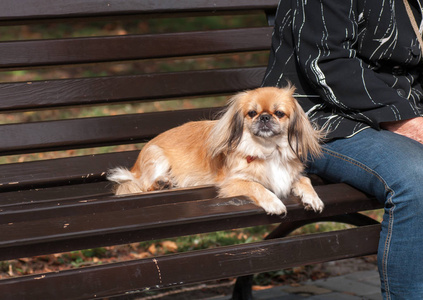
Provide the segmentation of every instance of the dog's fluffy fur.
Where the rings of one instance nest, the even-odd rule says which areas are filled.
[[[303,176],[303,161],[309,156],[319,156],[321,149],[319,143],[321,131],[313,129],[306,115],[293,96],[294,87],[282,88],[266,87],[240,93],[231,98],[227,108],[219,120],[191,122],[162,133],[145,145],[132,169],[117,168],[109,171],[108,179],[117,183],[115,194],[125,194],[167,189],[174,187],[184,187],[213,184],[219,187],[219,196],[226,197],[245,195],[249,197],[269,214],[286,214],[286,208],[280,199],[292,193],[301,198],[305,208],[321,212],[324,206],[312,186],[309,179]]]

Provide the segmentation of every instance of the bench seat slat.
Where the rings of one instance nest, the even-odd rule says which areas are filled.
[[[215,198],[217,194],[215,187],[211,186],[198,187],[179,189],[174,189],[166,191],[148,193],[141,195],[127,195],[124,197],[117,197],[112,194],[110,181],[97,183],[86,184],[88,189],[85,196],[64,194],[54,199],[39,198],[38,194],[33,192],[34,198],[30,201],[2,204],[0,207],[0,224],[4,224],[8,223],[39,220],[45,218],[54,218],[58,216],[70,216],[76,214],[80,214],[95,213],[113,211],[123,209],[125,210],[143,208],[160,205],[168,205],[181,202],[185,202],[194,200]],[[99,185],[104,190],[94,189],[98,193],[94,195],[89,193],[89,185]],[[35,214],[28,214],[34,211],[38,212]]]
[[[129,231],[174,226],[206,220],[216,220],[231,215],[235,216],[252,215],[257,214],[258,208],[249,201],[242,199],[238,200],[212,199],[195,201],[133,208],[128,210],[124,207],[113,210],[97,209],[89,202],[77,204],[70,213],[67,206],[65,209],[45,209],[47,216],[34,220],[15,222],[0,225],[0,248],[42,242],[70,239],[95,235],[110,234]],[[57,211],[55,215],[48,215],[51,210]],[[84,204],[87,211],[84,213]],[[111,202],[111,198],[105,200]],[[43,214],[42,210],[38,213]]]
[[[234,29],[181,33],[171,33],[151,35],[135,35],[104,37],[76,38],[65,39],[0,42],[0,68],[11,68],[56,65],[131,60],[175,57],[248,51],[267,50],[270,45],[271,27],[262,27],[260,28]]]
[[[0,136],[2,136],[2,143],[0,149],[0,154],[2,155],[48,151],[106,146],[111,145],[144,142],[169,129],[191,121],[213,118],[221,108],[207,108],[203,109],[196,109],[125,115],[64,120],[27,123],[0,125]]]
[[[111,183],[107,181],[103,181],[99,182],[92,182],[88,183],[59,186],[47,188],[40,188],[25,190],[2,192],[0,202],[0,210],[1,210],[7,207],[8,209],[18,207],[35,205],[39,203],[59,203],[68,199],[92,198],[108,196],[112,194],[111,187]]]
[[[115,0],[112,2],[103,2],[92,0],[76,0],[72,1],[60,0],[51,1],[43,0],[39,0],[35,6],[32,0],[20,0],[18,5],[15,0],[2,0],[0,3],[0,21],[12,20],[16,22],[20,20],[24,20],[43,19],[43,20],[73,17],[85,17],[144,14],[168,14],[209,11],[215,12],[224,11],[234,11],[272,9],[276,9],[277,4],[277,0],[216,0],[212,2],[208,0],[184,1],[165,0],[157,1],[143,1],[141,6],[140,1]],[[21,9],[27,7],[32,9]]]
[[[164,204],[168,195],[170,199],[176,191],[169,191],[170,194],[160,193],[129,196],[126,200],[113,199],[113,197],[106,197],[95,202],[81,201],[60,207],[41,207],[37,211],[38,216],[29,216],[34,211],[28,210],[28,219],[24,218],[25,210],[20,214],[18,222],[5,223],[0,225],[0,258],[5,259],[16,258],[22,255],[35,255],[66,251],[71,243],[73,249],[79,249],[104,246],[129,242],[163,238],[212,231],[258,225],[277,223],[281,221],[288,222],[330,216],[379,208],[382,206],[375,200],[369,199],[366,195],[344,184],[332,184],[334,185],[318,186],[316,190],[325,203],[325,209],[322,214],[306,211],[296,198],[290,198],[284,200],[288,210],[288,216],[282,220],[280,216],[267,216],[262,209],[252,204],[243,197],[226,199],[217,198],[194,201],[188,193],[184,195],[189,201],[175,202]],[[158,198],[157,206],[149,197]],[[7,218],[7,209],[3,214]],[[20,213],[15,211],[11,215]]]
[[[11,83],[0,84],[0,111],[14,111],[19,110],[42,109],[53,107],[88,105],[136,100],[138,102],[148,100],[168,99],[174,97],[180,98],[184,97],[233,93],[243,90],[255,88],[260,85],[265,71],[265,67],[256,67],[254,68],[230,69],[154,74],[131,76],[107,77],[57,80]],[[57,97],[58,93],[62,97]]]
[[[303,236],[269,240],[255,243],[231,246],[202,250],[190,253],[175,254],[161,257],[144,259],[85,268],[5,280],[0,288],[0,292],[6,300],[16,297],[20,299],[59,299],[65,296],[67,299],[98,298],[122,294],[128,291],[137,292],[148,289],[153,289],[223,278],[276,270],[295,266],[349,258],[373,254],[377,252],[380,225],[372,225],[363,227]],[[30,294],[20,292],[31,290]],[[6,291],[14,291],[13,296]]]

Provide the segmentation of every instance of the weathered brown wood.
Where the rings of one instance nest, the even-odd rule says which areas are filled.
[[[343,214],[324,217],[319,217],[317,222],[331,222],[347,224],[357,226],[363,226],[379,224],[379,222],[374,219],[363,214],[357,213],[352,213],[348,214]],[[308,224],[315,223],[316,219],[306,219],[290,222],[284,222],[282,223],[266,236],[266,239],[271,239],[284,237],[289,235],[295,230],[300,228]]]
[[[27,123],[0,125],[0,135],[2,138],[2,144],[0,148],[0,155],[15,154],[92,147],[131,143],[144,142],[152,138],[158,134],[169,129],[183,124],[189,121],[194,121],[213,118],[221,108],[207,108],[205,109],[196,109],[125,115],[106,117],[99,117],[65,120]]]
[[[258,28],[217,30],[198,32],[190,32],[149,35],[135,35],[104,37],[20,41],[4,42],[0,43],[0,68],[10,68],[65,64],[73,64],[130,60],[174,57],[210,54],[218,54],[236,52],[266,50],[270,48],[270,39],[272,28],[268,27]]]
[[[215,187],[211,186],[197,187],[182,189],[177,189],[160,192],[148,193],[141,195],[128,195],[124,197],[116,197],[111,192],[111,183],[102,186],[104,187],[102,194],[81,196],[67,195],[65,194],[50,200],[44,198],[42,201],[35,195],[32,201],[26,202],[9,203],[0,205],[0,224],[7,224],[13,222],[25,222],[53,218],[70,216],[78,214],[84,215],[123,210],[127,211],[133,209],[141,209],[152,206],[167,205],[201,199],[210,199],[217,196]],[[88,190],[91,184],[85,184]],[[32,211],[37,211],[37,214],[31,214]]]
[[[111,153],[70,158],[64,158],[52,160],[28,162],[29,163],[17,163],[0,165],[0,191],[12,191],[64,185],[101,181],[105,180],[107,169],[119,166],[125,166],[130,167],[135,161],[139,151],[128,151],[130,152]],[[19,197],[19,194],[13,198]]]
[[[373,201],[364,194],[343,184],[315,187],[325,204],[325,210],[321,215],[305,210],[295,197],[284,200],[289,214],[283,219],[278,216],[269,216],[264,214],[262,209],[256,206],[243,197],[231,199],[214,199],[191,201],[197,197],[183,193],[177,202],[170,200],[179,192],[156,193],[131,196],[127,199],[108,197],[94,201],[84,201],[79,198],[77,203],[71,202],[69,204],[44,206],[21,211],[15,210],[8,211],[6,207],[0,216],[4,223],[0,225],[0,259],[7,259],[30,255],[37,255],[65,251],[70,248],[91,247],[94,240],[96,247],[116,244],[120,241],[127,242],[162,238],[219,230],[282,222],[292,222],[305,219],[310,219],[379,208],[382,206],[375,200]],[[38,215],[30,215],[36,210]],[[19,220],[14,224],[13,219]]]
[[[129,209],[124,208],[109,211],[102,209],[98,212],[91,208],[96,206],[88,202],[63,209],[48,209],[39,212],[43,217],[39,216],[34,220],[22,221],[14,223],[0,224],[0,248],[30,244],[37,240],[41,242],[54,242],[54,240],[62,240],[93,235],[98,235],[159,227],[175,226],[179,224],[192,223],[202,219],[215,220],[221,218],[223,214],[232,215],[252,215],[257,213],[258,208],[244,199],[229,200],[215,199],[191,202],[173,203],[159,207],[155,206],[140,207]],[[166,195],[159,194],[158,193],[158,198]],[[56,212],[52,215],[51,211]]]
[[[26,82],[0,84],[0,111],[14,111],[19,110],[42,109],[54,107],[101,104],[135,100],[138,102],[174,98],[234,93],[242,90],[255,88],[260,85],[265,71],[264,66],[254,68],[210,70],[170,73],[163,73],[132,76],[104,77]],[[58,93],[62,97],[57,97]]]
[[[98,16],[131,15],[158,14],[169,14],[173,15],[178,13],[197,12],[212,12],[217,13],[221,11],[231,11],[236,12],[250,10],[275,10],[278,2],[277,0],[233,0],[229,1],[223,0],[216,0],[212,2],[205,0],[188,1],[184,0],[141,1],[129,0],[114,0],[113,2],[90,0],[81,0],[75,1],[57,0],[53,2],[45,0],[39,0],[35,6],[32,0],[22,0],[18,3],[13,0],[2,0],[0,3],[0,21],[13,21],[15,22],[29,20],[44,20],[75,17],[88,17],[92,18]]]
[[[2,192],[0,200],[0,209],[18,207],[25,205],[31,206],[40,203],[59,203],[68,199],[82,199],[103,197],[112,195],[111,183],[107,181],[101,181],[99,182],[94,182],[79,184],[68,185],[45,188],[40,188],[16,191]]]
[[[372,225],[353,229],[281,239],[269,240],[261,242],[203,250],[194,252],[170,255],[157,258],[153,258],[66,271],[5,280],[0,287],[0,292],[5,299],[59,299],[65,297],[69,299],[80,299],[97,298],[123,294],[129,292],[135,293],[147,289],[153,289],[250,274],[256,272],[264,272],[301,265],[373,254],[377,252],[380,225]]]

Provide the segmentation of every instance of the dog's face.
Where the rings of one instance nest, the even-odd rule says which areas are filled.
[[[293,113],[295,105],[292,95],[292,91],[273,88],[264,88],[251,91],[242,99],[240,99],[241,110],[244,117],[244,126],[255,136],[263,138],[269,138],[283,134],[287,134],[288,127],[290,118]]]
[[[213,130],[212,149],[212,157],[220,153],[228,153],[236,149],[240,142],[244,134],[249,132],[252,137],[258,137],[250,142],[255,143],[259,143],[264,142],[266,145],[270,141],[280,146],[279,141],[288,141],[289,146],[296,156],[302,159],[306,159],[309,153],[314,156],[320,152],[319,140],[322,133],[313,129],[306,115],[299,104],[293,97],[294,87],[289,86],[285,88],[265,87],[240,93],[234,96],[229,102],[228,108]]]

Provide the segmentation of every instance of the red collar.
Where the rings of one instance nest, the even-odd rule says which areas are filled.
[[[250,156],[250,155],[246,157],[247,163],[250,163],[256,159],[257,159],[257,156]]]

